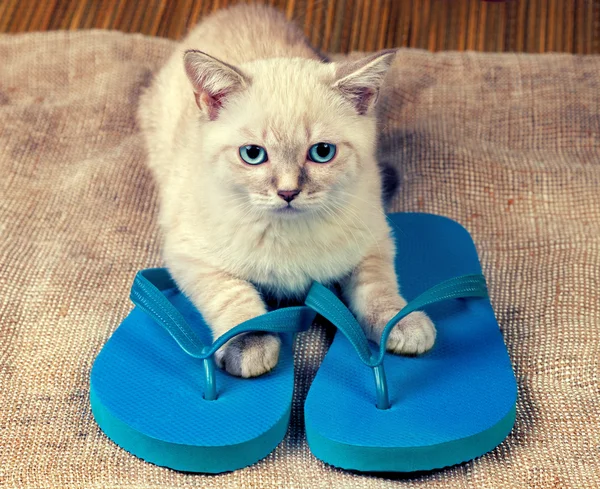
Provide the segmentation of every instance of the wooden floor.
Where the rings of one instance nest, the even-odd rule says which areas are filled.
[[[287,16],[301,25],[314,45],[328,51],[374,50],[389,47],[407,46],[434,50],[467,50],[490,51],[600,53],[600,0],[514,0],[502,1],[456,0],[262,0],[283,10]],[[178,39],[201,18],[216,9],[237,3],[238,0],[0,0],[0,32],[19,32],[60,29],[80,29],[99,28],[141,33]]]

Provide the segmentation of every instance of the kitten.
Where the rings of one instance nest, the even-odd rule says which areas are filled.
[[[346,301],[371,340],[378,342],[384,324],[406,304],[399,292],[393,263],[394,247],[381,202],[381,178],[376,160],[376,119],[373,108],[384,76],[394,57],[394,51],[383,51],[352,62],[328,63],[311,47],[299,29],[287,22],[282,14],[266,7],[242,5],[218,12],[207,18],[188,35],[142,97],[138,117],[149,150],[149,165],[157,182],[161,204],[159,221],[164,235],[164,258],[175,280],[204,316],[216,338],[238,324],[266,312],[263,294],[278,298],[302,300],[313,281],[340,284]],[[233,339],[216,353],[216,362],[233,375],[245,377],[258,376],[272,369],[278,361],[280,341],[277,335],[248,333]],[[430,349],[435,340],[435,327],[424,313],[416,312],[403,319],[393,330],[386,348],[394,353],[417,354]]]

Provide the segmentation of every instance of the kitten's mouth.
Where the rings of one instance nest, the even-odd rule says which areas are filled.
[[[279,215],[284,215],[289,216],[297,214],[299,214],[303,211],[295,207],[294,207],[288,204],[287,206],[281,207],[275,209],[275,213]]]

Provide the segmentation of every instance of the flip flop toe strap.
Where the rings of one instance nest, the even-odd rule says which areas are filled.
[[[328,288],[318,283],[313,284],[305,301],[306,305],[327,319],[348,338],[361,361],[373,370],[376,388],[377,408],[386,409],[390,407],[387,382],[383,362],[385,356],[387,341],[393,327],[403,318],[415,311],[420,310],[429,305],[447,300],[474,297],[488,297],[485,279],[480,273],[455,277],[433,286],[411,301],[388,322],[383,331],[379,343],[379,352],[372,353],[368,340],[362,328],[356,319],[335,293]]]
[[[204,399],[209,400],[217,399],[217,392],[215,368],[213,356],[216,351],[232,338],[238,335],[249,332],[294,333],[307,330],[310,326],[316,314],[313,310],[305,306],[283,308],[272,311],[244,322],[233,328],[209,345],[204,344],[179,311],[165,296],[164,291],[176,287],[176,283],[165,268],[153,268],[139,271],[136,275],[130,294],[131,301],[167,331],[185,353],[195,358],[202,360],[204,373]]]

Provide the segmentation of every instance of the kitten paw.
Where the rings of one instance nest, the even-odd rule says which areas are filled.
[[[406,354],[413,355],[423,353],[431,349],[435,341],[436,335],[435,326],[429,317],[423,312],[417,311],[410,314],[404,318],[392,329],[387,342],[386,349],[391,352],[397,354]]]
[[[231,374],[237,376],[245,378],[259,376],[272,370],[276,365],[278,360],[281,342],[279,337],[273,334],[256,332],[258,333],[246,333],[238,336],[232,339],[228,342],[215,353],[215,358],[217,365]]]

